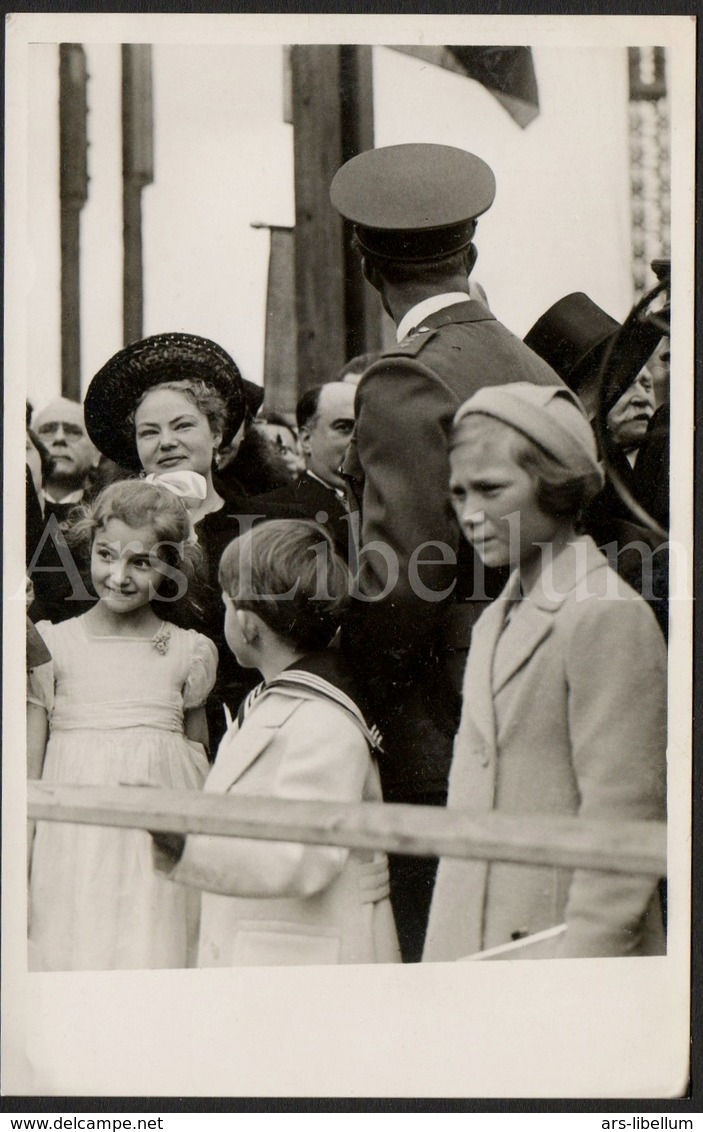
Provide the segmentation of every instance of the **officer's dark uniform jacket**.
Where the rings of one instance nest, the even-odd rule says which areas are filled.
[[[563,384],[553,370],[497,320],[482,303],[468,300],[430,315],[398,345],[391,348],[365,373],[358,387],[356,406],[357,423],[343,470],[352,496],[361,513],[360,593],[368,597],[383,594],[389,580],[386,561],[373,544],[384,544],[398,557],[398,581],[380,601],[354,600],[344,631],[344,646],[373,700],[376,715],[385,734],[385,754],[380,763],[386,799],[411,801],[445,793],[453,738],[459,720],[461,680],[471,628],[487,601],[497,596],[507,576],[506,571],[485,569],[459,530],[450,504],[448,443],[453,416],[460,405],[482,387],[523,380],[548,385]]]

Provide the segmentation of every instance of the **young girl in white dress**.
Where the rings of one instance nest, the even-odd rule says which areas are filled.
[[[28,733],[29,774],[46,782],[97,785],[145,783],[171,788],[200,789],[207,774],[207,732],[203,705],[216,677],[217,653],[210,639],[194,631],[181,629],[164,619],[186,597],[197,552],[189,541],[191,524],[184,504],[166,487],[135,480],[115,483],[102,492],[71,533],[91,540],[90,571],[98,602],[83,615],[59,624],[40,622],[37,627],[53,659],[29,680]],[[198,906],[191,893],[160,878],[152,869],[150,838],[146,831],[39,821],[36,828],[30,876],[30,965],[41,970],[81,970],[184,967],[197,935]]]

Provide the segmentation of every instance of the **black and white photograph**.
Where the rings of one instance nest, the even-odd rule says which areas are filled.
[[[690,1050],[690,890],[693,565],[695,21],[685,16],[23,14],[7,16],[3,884],[3,1092],[22,1097],[245,1097],[678,1098],[687,1091]]]

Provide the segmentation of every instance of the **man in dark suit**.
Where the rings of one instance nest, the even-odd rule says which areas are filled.
[[[47,449],[52,461],[52,470],[43,483],[44,501],[57,505],[74,505],[81,501],[91,471],[97,468],[101,456],[88,436],[85,426],[82,405],[61,396],[36,412],[32,422],[33,430]]]
[[[366,151],[344,164],[330,186],[333,206],[353,224],[364,273],[397,326],[397,343],[366,370],[357,388],[357,423],[343,470],[361,510],[360,593],[346,624],[345,646],[375,707],[385,744],[379,767],[386,801],[444,805],[453,740],[459,719],[461,680],[472,624],[504,582],[504,571],[484,570],[460,533],[450,505],[448,444],[452,419],[459,406],[482,386],[515,381],[562,384],[552,369],[496,320],[484,304],[469,298],[469,276],[478,254],[472,241],[478,217],[490,207],[496,190],[493,172],[480,158],[450,146],[410,144]],[[404,959],[420,960],[436,867],[434,858],[391,858],[391,892]]]
[[[354,426],[355,387],[344,382],[331,382],[310,388],[300,399],[296,409],[299,438],[306,465],[306,471],[292,484],[251,500],[252,513],[259,511],[269,519],[297,517],[315,520],[326,526],[344,557],[349,558],[350,534],[345,485],[340,469],[344,460]]]
[[[606,397],[607,412],[605,434],[607,458],[605,487],[591,502],[582,519],[584,529],[608,556],[612,567],[649,602],[666,637],[668,630],[668,571],[666,547],[660,532],[655,532],[621,495],[621,486],[664,528],[668,527],[668,403],[654,411],[654,388],[651,370],[658,360],[652,355],[660,342],[661,328],[647,318],[631,325],[623,336],[622,326],[582,292],[572,293],[555,302],[535,323],[523,341],[548,362],[578,396],[590,418],[596,418],[601,395]],[[668,379],[663,373],[661,382],[668,392]],[[665,349],[659,355],[664,363],[669,352]],[[607,359],[606,373],[601,372]]]
[[[36,595],[28,613],[34,622],[45,619],[57,622],[77,615],[95,600],[88,592],[63,535],[71,511],[86,498],[89,482],[100,461],[100,454],[89,438],[85,428],[83,410],[79,403],[60,397],[35,413],[31,426],[50,457],[50,469],[43,480],[40,498],[43,515],[43,528],[27,570]]]

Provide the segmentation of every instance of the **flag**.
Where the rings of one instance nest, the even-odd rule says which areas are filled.
[[[525,128],[539,113],[538,92],[531,47],[465,46],[445,46],[417,47],[399,46],[394,49],[464,75],[477,81],[493,94],[520,127]]]

